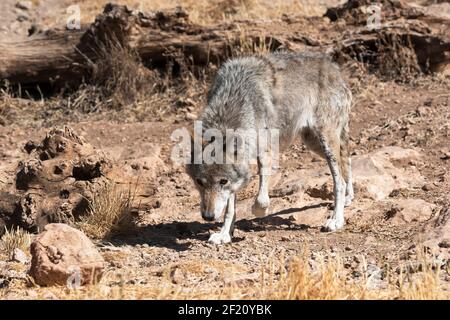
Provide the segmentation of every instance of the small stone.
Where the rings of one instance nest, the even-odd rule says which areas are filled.
[[[138,165],[140,164],[135,163],[131,164],[131,168],[135,170],[139,170],[140,166]]]
[[[13,261],[18,262],[24,264],[25,264],[28,262],[28,258],[27,256],[21,249],[17,248],[13,251],[12,259]]]
[[[197,119],[197,115],[196,115],[193,113],[188,112],[187,114],[186,112],[185,119],[188,120],[195,120]]]
[[[450,239],[444,239],[440,242],[439,242],[438,246],[441,248],[450,248]]]
[[[26,14],[21,14],[17,16],[17,21],[22,22],[29,20],[29,16]]]
[[[215,272],[215,269],[214,269],[210,267],[206,267],[204,270],[205,273],[210,274],[211,274]]]
[[[30,1],[18,1],[15,6],[17,8],[23,10],[31,10],[33,6],[33,3]]]
[[[178,284],[182,283],[184,279],[184,275],[182,271],[177,267],[173,268],[170,274],[170,276],[172,283],[177,284]]]

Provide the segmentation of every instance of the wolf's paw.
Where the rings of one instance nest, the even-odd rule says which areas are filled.
[[[266,202],[261,202],[257,201],[253,204],[252,209],[252,214],[256,216],[257,217],[265,217],[268,213],[269,215],[269,207],[270,203],[268,201]]]
[[[231,238],[230,234],[224,233],[220,233],[212,233],[208,241],[210,243],[218,245],[221,244],[231,243]]]
[[[344,220],[342,219],[343,220],[331,218],[327,220],[324,226],[324,231],[329,231],[327,232],[335,231],[343,227],[344,225]]]
[[[354,195],[352,194],[348,195],[345,198],[344,206],[346,207],[350,205],[351,204],[353,199],[354,199]]]

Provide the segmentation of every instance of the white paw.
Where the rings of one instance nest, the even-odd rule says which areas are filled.
[[[353,199],[354,199],[354,195],[352,193],[351,195],[347,195],[345,198],[344,206],[346,207],[350,205],[351,204]]]
[[[217,245],[222,244],[231,243],[231,237],[229,234],[225,233],[219,233],[212,233],[208,241],[210,243],[216,244]]]
[[[257,201],[253,204],[252,209],[252,214],[257,217],[264,217],[269,214],[269,202],[262,203]]]
[[[343,227],[344,225],[344,220],[342,219],[343,220],[331,218],[327,220],[324,226],[324,229],[327,231],[335,231]]]

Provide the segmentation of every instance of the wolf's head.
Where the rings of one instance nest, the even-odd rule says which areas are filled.
[[[233,193],[235,193],[249,182],[251,175],[249,166],[245,164],[205,164],[187,164],[187,171],[193,180],[200,194],[201,200],[200,208],[203,219],[210,221],[217,220],[222,216],[228,200]]]

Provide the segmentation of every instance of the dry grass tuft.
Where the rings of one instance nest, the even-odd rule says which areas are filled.
[[[286,276],[283,276],[278,285],[269,293],[269,297],[274,299],[303,300],[319,299],[324,300],[349,299],[363,299],[366,297],[365,292],[365,286],[361,283],[348,283],[346,280],[342,262],[337,258],[325,261],[323,257],[320,257],[315,271],[311,266],[308,260],[301,257],[297,257],[290,263],[289,270]]]
[[[100,87],[104,102],[111,108],[117,110],[121,110],[141,101],[143,101],[154,93],[159,79],[156,72],[144,67],[138,54],[130,49],[124,47],[117,41],[110,41],[110,44],[104,45],[100,48],[99,57],[95,63],[91,63],[92,71],[91,82],[96,88]]]
[[[7,258],[12,258],[13,253],[16,248],[20,249],[25,252],[28,252],[31,242],[31,235],[26,231],[18,227],[16,229],[12,228],[11,230],[5,229],[5,233],[0,239],[0,251],[1,251],[9,257]]]
[[[256,37],[250,37],[247,33],[245,29],[240,30],[240,35],[238,41],[234,43],[229,40],[229,49],[231,53],[230,55],[232,58],[237,57],[249,55],[256,54],[264,55],[274,51],[281,45],[277,40],[271,37],[266,37],[262,36]]]
[[[90,237],[97,239],[103,239],[115,234],[128,231],[132,224],[131,208],[135,194],[131,189],[126,190],[113,183],[107,185],[94,196],[90,203],[88,213],[80,218],[80,221],[72,221],[71,224],[75,227],[80,229]]]

